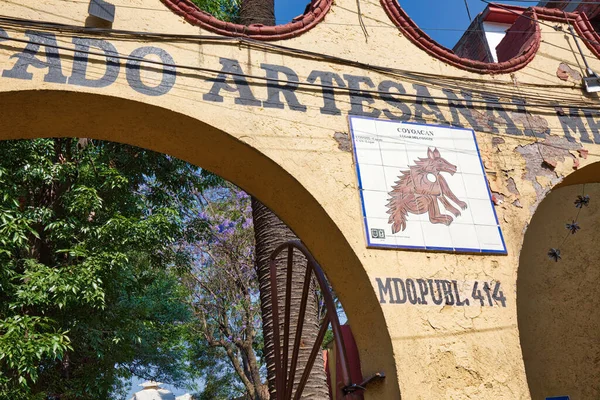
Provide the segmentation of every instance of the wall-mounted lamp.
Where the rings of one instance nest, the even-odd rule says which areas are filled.
[[[600,92],[600,76],[593,71],[591,69],[587,68],[587,76],[583,77],[583,81],[585,88],[588,93]]]
[[[101,0],[90,0],[88,11],[89,15],[110,23],[114,22],[115,12],[116,7],[112,4]]]
[[[593,71],[590,67],[577,39],[573,27],[569,24],[569,30],[577,47],[585,65],[586,69],[586,77],[583,77],[583,84],[586,92],[591,93],[600,92],[600,76]]]

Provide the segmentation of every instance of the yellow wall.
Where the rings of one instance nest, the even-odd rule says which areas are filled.
[[[596,399],[600,391],[599,377],[600,373],[600,316],[596,311],[600,303],[597,293],[600,274],[597,261],[598,239],[594,229],[600,222],[600,214],[595,203],[600,196],[600,184],[571,185],[551,192],[539,206],[526,234],[524,247],[521,255],[519,275],[517,280],[518,318],[524,360],[532,398],[541,398],[562,393],[571,395],[571,399]],[[590,206],[579,210],[572,204],[578,195],[590,195]],[[562,259],[558,262],[549,262],[546,253],[550,247],[560,247]],[[576,234],[569,234],[564,223],[573,221],[576,217],[581,228]]]
[[[369,36],[360,29],[355,0],[337,0],[322,23],[299,37],[272,43],[365,63],[361,65],[315,56],[300,56],[289,50],[234,40],[165,40],[158,37],[59,32],[46,27],[29,28],[53,33],[59,47],[60,69],[29,65],[30,80],[16,66],[27,43],[35,40],[25,34],[23,27],[0,20],[7,37],[0,41],[0,139],[52,136],[82,136],[118,141],[168,153],[218,173],[242,187],[275,211],[301,238],[325,270],[347,312],[360,352],[364,377],[383,370],[388,378],[366,390],[365,399],[529,399],[529,384],[537,400],[541,381],[555,373],[535,371],[541,360],[523,363],[523,355],[536,348],[536,328],[523,324],[520,316],[549,310],[532,308],[518,299],[529,291],[520,283],[522,268],[529,274],[532,267],[519,264],[524,234],[539,202],[552,187],[574,171],[575,164],[586,165],[599,161],[597,144],[581,142],[581,132],[572,133],[573,141],[567,140],[558,114],[566,112],[563,124],[581,122],[591,138],[599,131],[585,118],[569,119],[568,104],[597,107],[598,96],[584,96],[577,79],[560,80],[555,73],[562,62],[583,74],[581,58],[574,50],[573,38],[552,29],[553,21],[541,26],[542,39],[535,58],[525,67],[513,73],[484,75],[453,67],[429,55],[400,33],[376,0],[362,1],[362,16]],[[376,87],[386,79],[400,85],[413,97],[406,102],[414,122],[417,115],[414,84],[426,86],[441,112],[422,115],[431,124],[454,120],[444,89],[485,90],[510,105],[512,95],[526,96],[531,104],[559,99],[562,109],[529,106],[526,114],[507,104],[503,107],[515,124],[512,128],[500,114],[480,107],[470,111],[477,125],[476,135],[491,189],[500,200],[496,208],[509,255],[494,256],[367,249],[352,153],[347,151],[351,95],[342,88],[334,93],[339,115],[324,114],[321,87],[301,86],[294,92],[306,111],[269,107],[263,63],[292,69],[305,83],[313,70],[337,73],[345,87],[356,77],[369,77]],[[122,57],[118,78],[107,87],[83,87],[73,80],[73,36],[107,40],[125,57],[148,45],[166,51],[177,65],[176,81],[162,94],[135,91],[136,69],[126,67]],[[461,307],[380,303],[376,278],[403,278],[501,282],[507,305]],[[159,0],[111,0],[118,7],[113,29],[187,35],[214,35],[172,13]],[[1,10],[5,16],[85,26],[88,2],[56,0],[1,0]],[[238,61],[255,99],[254,104],[239,104],[240,93],[221,90],[222,102],[209,95],[217,72],[222,68],[221,58]],[[375,94],[373,103],[362,102],[363,112],[386,118],[402,115],[400,110]],[[160,67],[144,64],[140,72],[142,83],[154,87],[165,77]],[[549,243],[536,242],[531,257],[537,269],[556,268],[545,256]],[[106,70],[105,56],[91,55],[86,78],[100,78]],[[554,274],[546,271],[537,293],[547,301],[561,302],[552,293]],[[593,69],[600,71],[600,62],[583,46]],[[562,219],[542,230],[563,232]],[[523,135],[524,129],[534,129],[541,137]],[[569,340],[569,333],[564,330],[555,343]],[[542,165],[542,158],[556,165],[554,169]],[[472,125],[454,110],[464,126]],[[568,269],[565,262],[557,264],[565,274]],[[548,314],[542,322],[551,326],[552,318]],[[580,156],[578,149],[589,150],[587,157]],[[525,338],[519,336],[519,328],[528,331]],[[156,55],[148,55],[147,60],[159,60]],[[37,59],[48,63],[42,52]],[[598,179],[592,172],[586,179]]]

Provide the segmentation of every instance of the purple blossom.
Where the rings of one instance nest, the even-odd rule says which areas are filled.
[[[236,223],[229,219],[225,219],[225,220],[217,225],[217,228],[219,233],[223,233],[227,235],[231,235],[233,233],[235,225],[235,224]]]
[[[210,216],[203,210],[198,213],[198,217],[205,220],[209,220],[210,218]]]
[[[239,200],[245,200],[249,199],[250,196],[245,192],[241,190],[238,190],[236,193],[236,198]]]

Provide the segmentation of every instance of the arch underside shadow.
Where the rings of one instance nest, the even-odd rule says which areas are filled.
[[[365,398],[400,398],[399,391],[391,341],[380,306],[364,268],[341,232],[315,198],[283,168],[257,150],[222,131],[191,117],[159,107],[122,98],[67,91],[42,91],[7,92],[0,94],[0,120],[2,124],[0,140],[52,137],[83,137],[124,143],[171,155],[211,171],[234,183],[260,200],[289,225],[321,264],[345,308],[361,353],[361,362],[365,376],[383,370],[391,379],[370,389]],[[351,288],[346,282],[353,282]]]
[[[526,232],[519,262],[517,285],[517,309],[520,338],[528,384],[533,399],[540,399],[553,396],[570,395],[572,399],[597,399],[600,395],[600,299],[598,293],[600,248],[595,227],[600,225],[600,208],[597,203],[600,198],[600,185],[597,173],[600,169],[600,164],[596,163],[575,172],[550,192],[538,207]],[[579,210],[574,203],[579,195],[590,195],[590,203]],[[562,258],[557,262],[550,259],[548,253],[550,248],[558,248]],[[575,220],[581,228],[576,234],[570,234],[565,225]]]

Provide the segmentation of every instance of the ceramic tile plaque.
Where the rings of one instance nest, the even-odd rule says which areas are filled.
[[[506,253],[506,248],[495,212],[479,152],[474,132],[468,129],[382,120],[350,116],[350,125],[368,247],[380,247],[478,253]]]

